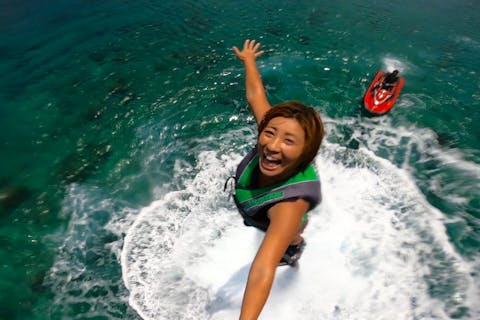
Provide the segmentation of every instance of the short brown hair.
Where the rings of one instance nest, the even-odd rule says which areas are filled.
[[[291,118],[296,119],[304,130],[305,134],[305,146],[300,159],[299,169],[303,171],[314,159],[318,151],[324,136],[324,129],[323,124],[319,115],[313,108],[296,101],[290,101],[273,106],[265,115],[259,125],[258,134],[261,133],[272,119],[278,117]]]

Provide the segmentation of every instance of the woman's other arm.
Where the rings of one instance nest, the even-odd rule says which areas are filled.
[[[262,243],[253,262],[250,270],[241,308],[240,320],[252,320],[257,319],[267,299],[272,286],[276,269],[288,246],[296,235],[299,229],[302,217],[308,209],[309,205],[307,201],[302,199],[297,199],[292,201],[282,202],[275,205],[267,212],[270,219],[270,223]]]
[[[236,46],[232,48],[237,57],[243,62],[245,70],[245,83],[247,100],[254,115],[258,126],[259,125],[265,114],[271,107],[267,99],[264,87],[255,59],[264,53],[264,51],[260,50],[260,43],[255,42],[255,40],[247,40],[244,43],[243,49],[239,50]]]

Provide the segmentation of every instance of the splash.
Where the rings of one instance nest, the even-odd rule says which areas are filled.
[[[411,67],[408,62],[405,62],[398,58],[391,56],[387,56],[382,59],[383,65],[383,69],[389,72],[391,72],[394,70],[399,70],[400,73],[404,73],[410,69],[411,69]]]
[[[311,223],[306,231],[307,247],[298,268],[283,268],[279,269],[268,301],[260,319],[407,319],[422,318],[448,319],[453,315],[468,316],[480,310],[474,299],[478,294],[471,276],[471,264],[458,255],[446,236],[441,213],[427,203],[409,176],[390,162],[365,149],[350,150],[328,142],[317,158],[317,164],[322,180],[324,203],[312,213]],[[250,228],[244,227],[233,205],[221,191],[224,181],[233,171],[241,156],[235,152],[225,155],[210,151],[199,153],[196,174],[186,185],[184,189],[169,193],[143,210],[127,233],[121,259],[124,282],[130,292],[129,304],[145,319],[224,319],[237,317],[249,267],[263,235]],[[448,286],[448,291],[437,290],[439,283]]]

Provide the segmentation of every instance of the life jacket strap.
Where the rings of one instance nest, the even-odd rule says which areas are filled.
[[[225,182],[223,191],[226,192],[227,192],[227,188],[229,188],[228,193],[228,200],[229,200],[234,196],[235,190],[235,186],[237,181],[237,177],[235,176],[229,176],[226,180]]]

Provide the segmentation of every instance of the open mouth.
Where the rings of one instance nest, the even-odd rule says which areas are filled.
[[[264,155],[263,154],[262,161],[262,165],[265,169],[269,170],[273,170],[280,166],[282,162],[280,159],[276,159],[270,156]]]

